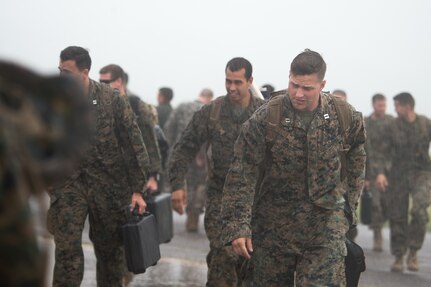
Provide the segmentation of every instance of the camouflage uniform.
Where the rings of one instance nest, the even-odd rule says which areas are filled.
[[[390,214],[389,212],[391,233],[391,251],[394,256],[399,257],[404,255],[409,247],[411,251],[415,252],[421,248],[425,237],[426,229],[426,225],[429,220],[427,210],[430,203],[431,179],[431,161],[428,152],[431,139],[431,124],[430,120],[423,116],[417,115],[414,123],[409,123],[401,118],[396,118],[391,124],[388,136],[383,140],[388,142],[389,150],[380,157],[377,165],[376,163],[377,173],[386,173],[390,171],[389,178]],[[409,224],[408,219],[409,195],[412,199],[412,207],[410,213],[411,219]]]
[[[142,134],[142,137],[148,153],[150,163],[149,174],[156,177],[161,171],[161,156],[157,139],[154,127],[157,124],[154,117],[153,112],[151,105],[144,102],[138,96],[132,95],[128,96],[132,109],[137,117],[137,122],[140,130]]]
[[[142,137],[127,99],[122,97],[108,86],[91,80],[90,84],[89,99],[93,104],[94,112],[95,133],[92,139],[91,144],[79,166],[71,176],[66,181],[50,190],[51,205],[48,214],[48,228],[53,235],[56,247],[53,286],[79,286],[82,280],[84,266],[81,239],[85,220],[88,214],[90,225],[90,238],[93,242],[97,263],[97,286],[121,286],[124,272],[124,251],[122,245],[120,228],[125,222],[125,213],[124,208],[129,204],[132,193],[142,191],[144,186],[149,163],[148,156],[142,141]]]
[[[253,286],[292,286],[290,270],[296,270],[296,286],[345,286],[344,259],[346,255],[345,235],[349,225],[343,210],[344,201],[343,194],[347,192],[348,201],[352,207],[356,206],[363,184],[365,157],[364,145],[365,137],[362,115],[347,104],[353,117],[346,142],[344,142],[335,106],[329,96],[321,94],[321,103],[312,117],[308,127],[293,108],[288,96],[282,95],[281,123],[273,132],[273,139],[269,141],[268,107],[275,98],[258,110],[243,126],[235,147],[234,161],[226,178],[222,202],[223,238],[226,244],[237,238],[252,238],[253,246],[252,262],[254,267]],[[341,152],[346,152],[346,181],[341,183]],[[255,193],[255,185],[259,187]]]
[[[84,138],[80,133],[85,131],[88,123],[85,119],[88,115],[88,109],[81,109],[87,104],[82,90],[77,88],[76,83],[64,78],[42,78],[24,69],[8,63],[0,62],[0,286],[16,287],[20,286],[37,287],[45,286],[44,278],[46,273],[46,260],[37,243],[33,219],[28,203],[28,199],[31,194],[40,194],[45,186],[69,171],[74,159],[78,157],[78,147],[83,146],[89,134]]]
[[[374,119],[372,115],[364,119],[367,136],[366,146],[365,146],[367,155],[366,170],[366,178],[369,182],[369,185],[367,189],[372,195],[372,208],[370,228],[376,230],[376,229],[380,230],[386,220],[387,194],[380,191],[375,184],[376,175],[374,166],[375,162],[372,157],[373,154],[384,153],[388,148],[388,142],[382,139],[387,138],[390,124],[394,119],[391,115],[386,115],[381,119]],[[373,149],[373,153],[369,151]]]
[[[205,146],[203,146],[195,159],[190,164],[186,178],[187,184],[187,213],[197,214],[198,215],[203,212],[205,201],[205,188],[204,188],[207,171],[206,170],[205,157],[206,151]],[[197,101],[181,104],[175,109],[174,109],[165,125],[166,136],[169,144],[172,146],[180,139],[182,133],[185,129],[190,121],[194,113],[200,109],[203,105],[202,103],[196,100]]]
[[[239,133],[241,124],[247,120],[259,106],[263,105],[263,100],[252,97],[249,106],[240,112],[236,111],[234,106],[230,102],[226,95],[225,97],[217,99],[204,106],[193,115],[192,119],[183,133],[181,138],[175,146],[169,162],[169,176],[172,190],[184,189],[184,180],[188,169],[188,165],[194,158],[204,143],[209,143],[211,150],[211,156],[208,160],[209,172],[207,183],[207,192],[206,209],[204,221],[206,233],[210,243],[210,251],[207,257],[208,273],[207,286],[237,286],[238,277],[237,272],[243,261],[233,251],[230,247],[225,247],[221,239],[222,220],[220,215],[221,211],[222,192],[226,174],[229,169],[234,150],[233,149],[234,143]],[[212,109],[216,100],[222,101],[218,120],[214,123],[210,118]]]

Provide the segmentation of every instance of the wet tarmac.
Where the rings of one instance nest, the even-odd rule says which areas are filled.
[[[184,226],[186,217],[175,214],[174,218],[175,230],[175,236],[171,242],[161,245],[161,258],[156,266],[151,267],[143,274],[136,275],[130,286],[134,287],[141,286],[161,287],[170,286],[191,286],[205,286],[207,269],[205,259],[208,249],[208,242],[203,230],[203,217],[200,221],[200,229],[198,233],[186,233]],[[366,287],[394,286],[427,287],[431,286],[431,233],[427,233],[424,246],[419,254],[420,271],[416,272],[405,271],[399,274],[390,272],[389,269],[393,259],[389,251],[389,229],[384,229],[384,251],[378,253],[372,251],[372,233],[366,226],[360,225],[359,230],[358,243],[363,247],[366,257],[367,270],[362,274],[359,286]],[[96,286],[95,277],[95,259],[92,245],[88,238],[88,227],[83,236],[83,246],[85,257],[85,272],[83,281],[81,286],[85,287]],[[53,259],[53,239],[42,238],[43,245],[48,247],[50,259],[48,278],[52,278]]]

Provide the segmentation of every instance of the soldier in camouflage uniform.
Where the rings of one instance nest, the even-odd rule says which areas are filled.
[[[207,183],[207,196],[204,221],[206,233],[210,242],[210,251],[207,257],[208,275],[206,286],[235,286],[239,285],[238,270],[243,262],[232,250],[231,247],[226,247],[221,240],[221,233],[222,223],[220,214],[223,185],[233,154],[233,147],[241,126],[264,101],[251,96],[249,88],[253,81],[251,64],[245,58],[234,58],[227,63],[225,71],[226,75],[225,85],[227,92],[226,96],[220,97],[206,105],[196,112],[174,148],[169,161],[169,175],[171,187],[173,191],[172,198],[173,208],[182,215],[184,211],[185,199],[185,179],[189,164],[194,158],[204,144],[209,143],[211,151],[211,156],[208,160],[209,173]]]
[[[141,194],[144,188],[149,164],[148,156],[135,118],[127,100],[106,84],[99,84],[88,77],[91,61],[88,51],[80,47],[72,46],[61,51],[59,68],[61,75],[69,75],[81,80],[93,107],[93,124],[94,134],[90,144],[78,168],[62,183],[51,188],[49,192],[51,203],[48,213],[48,228],[54,236],[55,246],[55,260],[53,286],[79,286],[82,280],[84,266],[81,239],[85,220],[88,214],[90,225],[90,239],[92,240],[97,261],[97,286],[121,286],[124,272],[125,257],[121,239],[121,227],[125,222],[125,207],[129,204],[134,207],[139,205],[139,212],[143,213],[146,205]]]
[[[37,287],[46,286],[45,277],[45,256],[38,247],[31,213],[28,204],[28,199],[30,195],[40,196],[44,187],[64,175],[71,170],[80,149],[89,138],[88,119],[89,108],[82,89],[74,80],[57,77],[42,77],[26,69],[13,64],[0,61],[0,286],[16,287],[20,286]]]
[[[196,232],[198,229],[199,215],[204,212],[205,196],[205,181],[207,173],[205,160],[206,156],[206,148],[204,145],[198,154],[190,164],[186,178],[187,184],[187,201],[186,214],[187,212],[186,229],[189,232]],[[204,105],[210,102],[213,97],[213,92],[208,89],[203,89],[196,101],[181,104],[175,109],[174,109],[165,125],[166,136],[170,146],[173,146],[180,138],[182,133],[191,119],[194,113]]]
[[[409,248],[407,260],[407,266],[410,271],[419,271],[417,251],[421,249],[425,237],[427,221],[429,221],[427,209],[430,204],[431,178],[431,160],[428,152],[431,139],[431,121],[424,116],[416,114],[414,110],[415,103],[411,93],[400,93],[394,97],[395,110],[399,116],[391,124],[386,138],[380,140],[388,142],[388,151],[379,155],[373,153],[373,159],[376,159],[377,174],[376,185],[384,191],[388,186],[390,211],[389,216],[391,233],[390,237],[391,245],[391,252],[395,257],[395,261],[391,267],[393,272],[402,272],[404,268],[403,257]],[[410,222],[408,221],[409,199],[413,202],[410,213]]]
[[[134,113],[137,118],[137,122],[141,132],[144,143],[148,153],[150,162],[149,177],[146,186],[151,192],[157,191],[157,178],[161,171],[161,157],[154,127],[156,123],[154,122],[150,105],[142,101],[138,96],[127,94],[126,83],[126,79],[124,71],[120,66],[112,64],[104,67],[99,71],[100,77],[99,82],[109,84],[114,89],[118,90],[121,96],[127,97]]]
[[[173,97],[173,91],[171,88],[167,87],[163,87],[159,89],[158,93],[157,100],[159,104],[156,108],[157,108],[158,119],[159,125],[164,131],[165,129],[165,124],[169,117],[169,116],[173,109],[170,103],[172,101]]]
[[[344,111],[351,117],[350,125],[345,134],[341,132],[340,118],[335,105],[336,97],[321,93],[325,85],[326,64],[320,55],[314,51],[306,50],[293,59],[291,66],[287,94],[281,92],[258,110],[243,126],[235,146],[234,159],[225,181],[222,204],[223,236],[225,245],[231,243],[236,253],[253,261],[253,286],[293,286],[290,270],[296,271],[296,286],[345,286],[344,256],[346,256],[345,236],[349,224],[343,209],[345,192],[352,208],[356,207],[363,184],[365,161],[365,134],[362,115],[347,103],[343,102]],[[341,182],[341,153],[345,153],[345,181]],[[278,120],[273,119],[278,114]]]
[[[367,156],[366,169],[366,179],[364,192],[371,192],[372,198],[372,207],[370,228],[374,231],[374,241],[373,250],[378,252],[382,251],[383,245],[382,228],[386,219],[387,197],[385,192],[383,192],[376,187],[375,181],[376,175],[373,171],[373,167],[374,161],[371,154],[381,154],[388,149],[388,142],[382,139],[387,138],[387,134],[389,130],[389,126],[393,119],[393,117],[386,114],[386,97],[381,94],[375,94],[372,98],[372,104],[374,112],[369,116],[364,119],[367,134],[366,149]]]

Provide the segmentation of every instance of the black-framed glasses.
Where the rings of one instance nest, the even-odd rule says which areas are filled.
[[[112,80],[104,80],[100,79],[99,82],[102,83],[109,84],[113,82],[115,80],[110,79]]]

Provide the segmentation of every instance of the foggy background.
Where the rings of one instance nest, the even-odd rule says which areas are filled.
[[[93,62],[90,76],[97,81],[100,67],[113,63],[121,65],[130,76],[129,88],[147,102],[155,104],[158,87],[168,86],[174,89],[174,107],[181,102],[195,99],[202,88],[207,87],[213,89],[216,96],[225,94],[224,81],[224,69],[227,61],[236,56],[246,57],[253,65],[255,83],[259,86],[268,82],[280,90],[287,87],[289,66],[293,58],[306,47],[321,53],[327,63],[326,90],[343,89],[348,92],[348,101],[367,116],[371,111],[371,96],[379,91],[388,97],[388,112],[394,114],[392,97],[399,92],[408,91],[416,98],[416,112],[431,116],[431,102],[429,92],[431,57],[431,1],[421,0],[395,0],[389,1],[367,0],[358,1],[326,0],[291,1],[285,0],[159,0],[155,1],[135,0],[114,1],[110,0],[79,0],[71,1],[49,0],[0,0],[0,58],[18,62],[44,74],[57,73],[60,50],[70,45],[77,45],[89,49]]]

